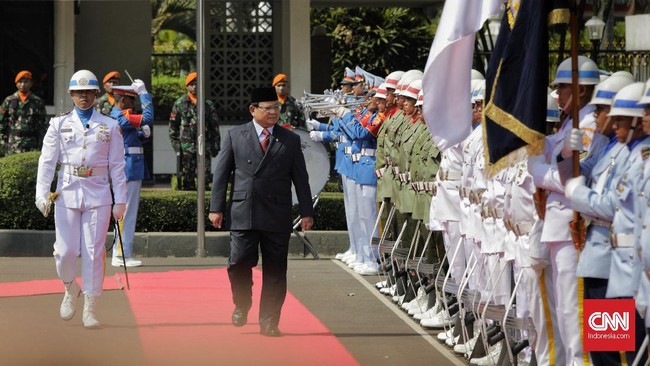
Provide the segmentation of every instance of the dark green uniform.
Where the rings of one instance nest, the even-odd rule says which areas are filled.
[[[284,103],[281,106],[279,124],[282,125],[290,124],[291,126],[304,128],[306,127],[305,116],[305,112],[303,107],[293,96],[288,96]]]
[[[32,93],[29,94],[25,102],[21,102],[18,91],[6,98],[0,107],[0,157],[29,151],[40,150],[44,136],[48,128],[46,117],[45,105],[42,99]]]
[[[169,126],[169,135],[172,146],[175,152],[180,155],[180,177],[177,176],[178,188],[182,190],[196,190],[197,164],[198,159],[197,150],[198,117],[196,105],[192,103],[187,94],[177,99],[171,111]],[[220,135],[215,106],[211,101],[206,101],[205,112],[205,126],[206,130],[205,139],[205,147],[206,157],[205,162],[206,180],[205,178],[206,185],[212,181],[211,168],[211,157],[216,157],[220,148]]]
[[[98,98],[97,101],[96,110],[103,114],[107,116],[109,116],[113,106],[108,99],[108,95],[106,92],[105,94]]]

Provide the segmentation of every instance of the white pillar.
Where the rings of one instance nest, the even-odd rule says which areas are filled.
[[[288,66],[288,70],[283,70],[290,75],[291,94],[299,100],[302,95],[304,90],[311,91],[311,57],[310,52],[311,48],[310,39],[310,2],[302,0],[290,0],[286,3],[283,15],[284,25],[288,25],[288,29],[283,26],[283,34],[288,35],[288,40],[285,35],[282,39],[288,41],[283,44],[283,48],[288,46],[288,53],[283,51],[283,56],[289,58],[283,62],[283,67]]]
[[[53,66],[54,78],[54,84],[53,115],[72,109],[72,102],[67,91],[69,79],[74,72],[74,26],[75,22],[74,7],[74,2],[62,0],[58,0],[54,2],[54,62]]]

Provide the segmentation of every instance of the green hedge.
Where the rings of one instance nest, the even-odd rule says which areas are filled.
[[[187,91],[184,85],[185,77],[174,77],[162,75],[163,76],[155,76],[152,80],[152,93],[156,120],[163,121],[168,120],[172,108],[175,101]]]
[[[36,175],[39,152],[30,152],[0,158],[0,229],[54,230],[53,214],[45,220],[34,204],[35,198]],[[189,191],[156,190],[142,189],[136,232],[196,232],[197,200],[197,193]],[[315,230],[346,230],[342,192],[322,192],[320,199],[315,211]],[[209,192],[206,192],[205,204],[206,212],[206,230],[214,231],[207,217],[207,213],[209,209]],[[56,187],[54,182],[52,188]]]

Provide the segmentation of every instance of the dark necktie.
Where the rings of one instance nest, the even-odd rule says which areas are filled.
[[[269,145],[270,139],[270,133],[265,127],[262,132],[262,133],[264,136],[261,142],[260,141],[262,149],[263,150],[265,154],[267,150]]]

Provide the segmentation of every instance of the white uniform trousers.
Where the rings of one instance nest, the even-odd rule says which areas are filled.
[[[133,244],[140,198],[140,194],[142,182],[141,180],[135,181],[127,181],[127,196],[126,209],[121,229],[121,234],[123,243],[124,256],[128,258],[133,257]],[[119,244],[116,240],[112,254],[113,258],[121,258],[121,249]],[[118,233],[114,231],[114,237],[118,239]]]
[[[344,206],[346,219],[349,238],[349,250],[354,253],[356,253],[356,238],[359,232],[359,227],[357,217],[357,213],[355,184],[354,180],[342,174],[341,173],[344,201]]]
[[[571,241],[549,242],[548,244],[550,249],[550,260],[552,272],[552,283],[556,301],[555,309],[560,336],[565,349],[566,365],[583,365],[581,332],[579,324],[577,277],[577,251]]]
[[[484,256],[480,252],[480,242],[475,241],[475,239],[464,236],[462,239],[464,254],[461,263],[458,263],[459,267],[462,263],[462,271],[465,271],[472,255],[478,262],[474,269],[473,273],[471,273],[468,282],[468,288],[473,290],[484,289],[485,287],[487,277],[485,277],[486,266],[484,264]]]
[[[462,244],[463,239],[461,237],[459,225],[459,221],[442,221],[443,229],[443,240],[447,256],[448,263],[450,263],[450,268],[451,276],[455,281],[456,283],[460,283],[465,266],[465,259],[464,248]],[[458,247],[458,252],[456,258],[453,257],[456,251]]]
[[[490,282],[487,287],[492,291],[492,303],[499,305],[507,305],[508,302],[511,295],[512,271],[512,261],[505,260],[503,253],[493,253],[487,255],[487,268],[489,272],[486,277]]]
[[[55,204],[56,241],[54,245],[54,255],[57,272],[63,282],[70,282],[76,279],[78,269],[77,258],[81,254],[82,268],[82,290],[84,294],[95,296],[101,296],[105,270],[105,244],[111,213],[111,205],[88,208],[83,207],[79,209],[68,208],[60,204]]]
[[[371,252],[372,248],[370,243],[372,236],[376,234],[373,231],[377,217],[376,194],[377,190],[376,186],[355,184],[356,196],[359,226],[360,227],[359,236],[355,239],[358,243],[354,246],[360,249],[356,254],[356,262],[377,266],[377,262],[373,259],[377,257],[377,253],[373,254]]]

